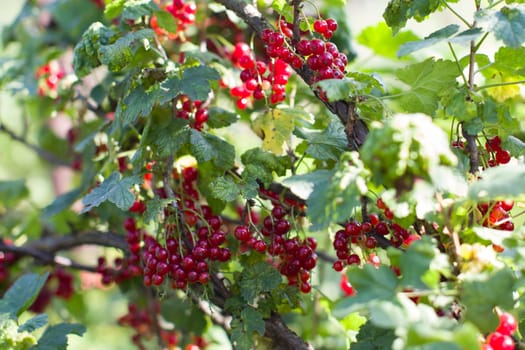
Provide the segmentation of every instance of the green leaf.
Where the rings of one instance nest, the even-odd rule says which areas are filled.
[[[122,20],[136,20],[141,18],[145,16],[150,16],[157,7],[152,0],[126,0],[122,9]]]
[[[406,115],[400,114],[388,119],[383,126],[371,130],[361,150],[361,157],[364,164],[371,171],[373,183],[397,190],[401,193],[411,190],[416,178],[430,181],[432,169],[440,165],[455,165],[458,161],[449,146],[448,137],[445,132],[433,123],[430,117],[423,115]],[[428,142],[428,135],[432,135],[432,142]]]
[[[97,207],[105,201],[109,201],[117,206],[120,210],[126,210],[131,207],[135,200],[135,196],[131,193],[130,189],[133,185],[140,184],[142,181],[141,177],[137,176],[133,176],[120,179],[120,175],[118,172],[114,172],[100,184],[84,197],[83,201],[84,207],[80,213],[84,213],[89,211],[95,207]]]
[[[232,202],[238,197],[240,193],[240,189],[236,182],[229,176],[222,176],[211,182],[210,188],[211,186],[211,191],[214,197],[223,201],[228,202]]]
[[[245,266],[241,274],[239,285],[241,290],[241,296],[246,302],[250,304],[262,293],[269,292],[278,287],[281,282],[281,276],[277,270],[266,262],[259,262],[252,266]]]
[[[129,32],[110,45],[101,45],[98,50],[98,58],[101,63],[107,65],[110,71],[115,72],[119,72],[128,66],[128,64],[132,62],[134,56],[139,49],[142,48],[148,49],[150,42],[154,42],[155,34],[152,29],[142,29],[137,31]]]
[[[253,129],[263,140],[263,144],[262,146],[263,150],[272,152],[279,155],[283,153],[283,147],[285,142],[289,141],[291,135],[295,126],[295,120],[296,114],[290,109],[270,109],[268,112],[258,117],[253,123]]]
[[[434,289],[438,287],[441,276],[446,276],[450,274],[450,268],[448,265],[448,259],[446,255],[441,254],[430,238],[424,237],[425,238],[412,243],[405,253],[400,255],[399,260],[401,273],[402,271],[401,283],[405,288],[422,289]]]
[[[6,206],[11,207],[20,201],[28,196],[29,192],[24,179],[17,180],[12,180],[0,181],[0,203]]]
[[[253,335],[246,332],[243,324],[241,320],[237,318],[234,318],[231,323],[231,341],[235,346],[236,349],[253,349]]]
[[[525,62],[522,60],[525,55],[525,47],[510,47],[502,46],[497,51],[494,56],[494,61],[490,68],[486,70],[482,70],[484,76],[489,77],[496,71],[500,72],[504,74],[504,76],[525,76]]]
[[[490,241],[491,243],[496,244],[503,247],[503,242],[504,240],[512,237],[512,232],[485,227],[477,227],[479,226],[471,228],[476,235],[484,240]]]
[[[396,34],[399,30],[405,26],[408,19],[413,18],[420,21],[433,12],[437,10],[441,2],[440,0],[413,0],[409,1],[403,0],[391,0],[387,6],[383,14],[383,17],[388,25],[392,28],[394,34]]]
[[[511,7],[504,6],[504,7],[496,11],[480,11],[477,15],[477,20],[484,24],[485,24],[487,31],[493,32],[496,38],[504,42],[505,45],[512,47],[520,47],[525,41],[525,9],[519,6]]]
[[[169,12],[165,11],[160,10],[162,11],[157,11],[153,14],[157,17],[159,27],[165,30],[170,33],[177,33],[177,24],[174,17]]]
[[[155,222],[159,222],[159,215],[163,210],[165,208],[173,202],[173,199],[167,198],[168,199],[155,198],[146,202],[146,210],[144,214],[144,222],[146,223]]]
[[[153,123],[151,134],[149,137],[150,141],[157,146],[160,156],[165,157],[171,155],[180,156],[185,146],[190,145],[190,129],[186,120],[178,118],[174,118],[166,123]]]
[[[484,201],[500,199],[514,199],[518,200],[524,198],[525,190],[525,182],[522,180],[525,179],[525,165],[521,164],[512,164],[514,165],[505,164],[485,170],[481,175],[481,179],[478,181],[470,185],[468,193],[468,198],[477,201]]]
[[[278,175],[281,176],[285,175],[287,169],[291,168],[291,161],[289,157],[285,156],[278,156],[270,152],[263,151],[263,150],[257,147],[258,148],[253,148],[245,152],[241,155],[241,160],[244,165],[255,164],[259,166],[269,172],[271,177],[271,173],[274,172]]]
[[[43,209],[42,213],[42,217],[46,219],[50,218],[69,208],[80,196],[84,190],[81,188],[77,188],[56,197],[54,201]]]
[[[437,109],[440,94],[446,89],[456,84],[456,78],[460,73],[455,63],[448,60],[439,60],[435,62],[433,58],[429,58],[422,62],[414,64],[396,71],[397,78],[412,88],[403,94],[399,99],[401,106],[408,112],[421,112],[431,116],[434,115]]]
[[[394,330],[390,329],[379,328],[369,321],[361,327],[357,336],[357,342],[352,344],[351,347],[352,350],[379,350],[390,349],[392,348],[392,344],[396,337]]]
[[[115,118],[124,124],[132,124],[136,122],[139,117],[148,116],[151,112],[156,101],[157,89],[153,88],[146,91],[142,85],[139,85],[130,92],[124,99],[119,101],[115,115]]]
[[[206,100],[211,89],[209,80],[217,80],[221,77],[216,69],[202,65],[184,69],[181,80],[178,76],[171,76],[161,83],[161,87],[162,93],[160,103],[163,104],[171,100],[180,94],[186,94],[192,100]]]
[[[208,133],[200,132],[194,129],[191,129],[189,138],[190,142],[191,154],[196,158],[198,162],[203,162],[212,161],[215,167],[219,170],[229,170],[234,166],[235,150],[232,145],[216,136]]]
[[[473,40],[476,40],[482,33],[481,28],[475,28],[464,31],[454,36],[459,29],[459,26],[455,24],[451,24],[434,32],[422,40],[409,42],[401,46],[396,54],[400,57],[404,56],[419,50],[430,47],[438,43],[443,42],[463,44],[466,45]]]
[[[54,24],[60,28],[60,32],[74,42],[77,42],[81,35],[91,24],[100,18],[100,8],[93,2],[79,2],[72,0],[67,1],[50,2],[45,8],[51,13]]]
[[[348,269],[347,274],[349,280],[357,293],[355,296],[349,297],[341,300],[336,303],[333,310],[333,315],[337,318],[341,319],[350,313],[362,309],[368,302],[375,301],[384,301],[391,302],[395,299],[398,282],[396,275],[389,267],[382,265],[376,268],[371,264],[366,264],[361,267],[354,266]]]
[[[333,223],[345,222],[360,205],[360,198],[368,192],[367,181],[369,175],[368,171],[364,168],[363,164],[358,158],[358,154],[354,152],[343,154],[337,166],[332,170],[318,170],[302,175],[295,175],[284,180],[284,184],[288,185],[292,191],[300,197],[306,195],[309,188],[312,192],[308,194],[307,205],[307,215],[312,223],[310,228],[312,231],[324,229]]]
[[[327,127],[321,131],[304,129],[296,129],[295,134],[299,137],[305,139],[306,143],[307,143],[306,154],[314,158],[321,160],[338,160],[342,152],[346,150],[348,141],[344,130],[344,126],[336,119],[330,121]]]
[[[6,291],[0,302],[0,314],[6,313],[12,316],[18,316],[30,307],[38,295],[48,278],[48,273],[42,275],[34,274],[26,274],[17,279],[13,285]]]
[[[328,101],[337,101],[342,100],[349,101],[354,99],[358,95],[366,95],[371,93],[375,88],[383,93],[383,87],[379,81],[370,74],[353,72],[348,74],[342,79],[328,79],[317,82],[314,86],[319,88],[325,92]]]
[[[498,317],[493,311],[495,307],[499,307],[504,310],[511,310],[514,306],[514,299],[513,295],[515,279],[514,273],[508,267],[491,274],[487,272],[469,275],[468,279],[463,283],[462,290],[461,300],[465,307],[465,319],[478,327],[484,334],[492,331],[498,326]]]
[[[48,318],[47,314],[39,314],[28,320],[18,328],[18,332],[31,332],[44,326],[48,323]]]
[[[209,118],[206,124],[211,128],[219,128],[226,127],[234,123],[239,119],[239,115],[237,113],[231,112],[219,107],[214,106],[208,109],[209,114]]]
[[[261,336],[263,336],[265,332],[265,322],[262,314],[253,307],[247,306],[241,312],[240,316],[242,320],[247,333],[249,334],[253,334],[253,332],[257,332]]]
[[[86,330],[84,326],[79,324],[67,324],[64,323],[48,327],[44,333],[40,338],[37,345],[34,348],[34,350],[66,350],[68,345],[67,335],[74,334],[80,336],[84,334]]]
[[[113,0],[106,4],[106,5],[104,9],[104,14],[106,18],[110,20],[115,18],[119,16],[122,12],[124,5],[128,0]]]
[[[411,31],[403,31],[399,32],[394,36],[391,29],[384,22],[380,22],[376,25],[365,28],[357,37],[357,41],[361,44],[372,49],[375,54],[394,59],[402,55],[398,53],[398,51],[402,45],[408,42],[413,42],[419,39],[419,37]]]

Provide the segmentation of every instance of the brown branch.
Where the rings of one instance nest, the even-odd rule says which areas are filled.
[[[367,125],[359,117],[356,110],[355,102],[351,102],[344,100],[330,102],[320,98],[319,92],[314,90],[314,94],[321,100],[330,111],[336,115],[345,127],[348,143],[349,150],[357,150],[365,141],[369,131]],[[228,9],[236,13],[246,24],[248,24],[259,37],[264,29],[273,29],[268,22],[262,15],[256,7],[241,0],[215,0],[219,3],[223,5]],[[312,82],[313,72],[308,66],[304,65],[301,69],[296,69],[296,71],[306,84],[310,86]]]
[[[24,145],[33,151],[41,158],[54,165],[70,166],[70,162],[66,161],[62,159],[42,148],[38,146],[31,143],[23,137],[19,136],[13,131],[7,127],[2,123],[0,123],[0,131],[8,135],[11,139],[20,143]]]
[[[2,240],[0,240],[0,251],[14,253],[19,256],[26,256],[31,257],[43,264],[50,265],[56,265],[74,269],[93,272],[97,272],[97,267],[80,264],[69,258],[56,253],[84,245],[89,245],[102,246],[120,249],[125,253],[128,253],[128,247],[124,236],[118,234],[106,232],[91,231],[87,232],[63,236],[50,236],[36,240],[33,240],[21,246],[17,246],[13,244],[7,244]]]

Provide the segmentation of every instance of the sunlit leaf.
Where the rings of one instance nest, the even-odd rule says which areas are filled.
[[[399,56],[403,56],[397,52],[402,45],[409,42],[413,42],[419,39],[419,37],[411,31],[400,31],[394,36],[391,29],[383,22],[381,22],[376,25],[367,27],[358,35],[357,39],[359,43],[372,49],[376,54],[393,59]]]
[[[135,196],[131,193],[130,189],[133,185],[141,183],[142,179],[138,176],[126,177],[120,180],[120,174],[117,172],[113,172],[110,176],[103,181],[99,186],[94,188],[90,193],[86,195],[83,199],[84,208],[82,209],[81,213],[87,212],[106,201],[110,201],[123,211],[129,209],[135,200]]]

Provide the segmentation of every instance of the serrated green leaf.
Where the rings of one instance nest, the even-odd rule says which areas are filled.
[[[506,46],[515,47],[520,47],[525,41],[525,8],[518,6],[511,7],[505,6],[498,10],[482,11],[477,14],[477,20],[486,25],[487,31],[493,32],[496,38],[504,42]]]
[[[354,350],[379,350],[390,349],[392,348],[392,344],[396,337],[394,330],[390,329],[379,328],[369,321],[361,327],[357,336],[357,342],[352,344],[351,349]]]
[[[465,45],[472,41],[477,39],[482,33],[482,29],[478,28],[469,29],[460,33],[455,35],[459,29],[459,25],[451,24],[434,32],[422,40],[409,42],[401,46],[396,54],[400,57],[407,55],[414,52],[434,45],[441,42],[456,43]]]
[[[288,109],[271,109],[266,113],[259,116],[253,123],[253,130],[263,139],[263,150],[272,152],[279,155],[283,153],[283,146],[289,139],[295,127],[295,114]]]
[[[24,179],[17,180],[0,181],[0,201],[3,205],[11,207],[20,201],[28,196],[29,192]]]
[[[167,199],[155,198],[146,202],[146,210],[144,214],[144,222],[146,223],[155,222],[159,222],[159,215],[162,211],[165,208],[171,203],[173,202],[173,199]]]
[[[122,13],[123,7],[127,0],[113,0],[106,4],[106,5],[104,9],[104,16],[109,20],[113,19],[117,17]]]
[[[484,76],[488,77],[493,74],[495,70],[502,73],[506,76],[525,76],[525,63],[522,58],[525,57],[525,47],[510,47],[502,46],[497,51],[494,56],[494,61],[490,68],[486,70],[482,70]]]
[[[325,92],[328,101],[334,101],[343,100],[348,101],[354,98],[358,95],[366,95],[371,93],[375,89],[383,92],[383,87],[379,81],[370,74],[353,72],[346,75],[346,77],[342,79],[328,79],[320,81],[314,85]]]
[[[5,293],[0,302],[0,314],[8,314],[13,317],[19,315],[30,307],[38,295],[48,278],[48,273],[40,275],[36,274],[26,274],[17,279]]]
[[[192,100],[204,100],[207,98],[210,91],[210,80],[218,80],[220,77],[218,71],[210,67],[201,65],[184,69],[182,79],[177,76],[171,76],[161,83],[161,93],[160,103],[163,104],[171,100],[180,94],[186,94]]]
[[[441,60],[435,61],[432,57],[422,62],[414,64],[396,71],[396,75],[398,79],[410,86],[410,90],[406,92],[399,98],[399,102],[404,109],[408,112],[420,112],[432,116],[437,109],[440,94],[448,88],[456,84],[456,78],[460,73],[455,63],[447,60]]]
[[[356,295],[339,301],[334,305],[333,314],[336,318],[343,318],[350,313],[358,310],[364,307],[369,301],[381,301],[392,302],[395,298],[398,281],[396,276],[389,267],[381,265],[377,268],[370,264],[366,264],[362,267],[351,267],[347,272],[348,279],[356,291]]]
[[[402,45],[409,42],[413,42],[419,39],[419,37],[411,31],[403,31],[399,32],[394,36],[391,29],[383,22],[381,22],[376,25],[365,28],[357,37],[358,42],[363,45],[372,49],[375,54],[394,59],[402,55],[398,53],[398,51]]]
[[[120,179],[120,174],[117,172],[113,172],[109,177],[104,180],[101,184],[84,197],[83,201],[84,207],[80,213],[84,213],[90,211],[92,208],[97,207],[105,201],[110,201],[122,210],[126,210],[131,207],[135,200],[135,196],[130,191],[130,189],[133,185],[142,183],[141,177],[137,176],[133,176]]]
[[[139,85],[130,92],[124,99],[119,101],[115,115],[115,118],[124,124],[132,124],[136,122],[139,117],[148,116],[151,112],[156,101],[157,91],[156,87],[146,91],[142,85]]]
[[[151,29],[142,29],[137,31],[129,32],[110,45],[101,45],[98,50],[98,58],[102,64],[106,64],[111,72],[119,72],[125,68],[133,59],[133,57],[139,48],[147,48],[150,42],[154,41],[155,35],[154,31]]]
[[[219,170],[227,170],[232,168],[234,164],[235,150],[232,145],[216,136],[208,133],[203,133],[191,128],[189,137],[191,153],[199,162],[203,162],[212,161],[215,167]]]
[[[242,323],[238,318],[234,318],[231,323],[231,333],[230,337],[232,342],[237,349],[252,349],[253,345],[252,334],[248,334],[245,330]]]
[[[345,222],[360,205],[360,198],[368,192],[367,181],[369,174],[358,157],[357,153],[344,153],[338,165],[332,170],[318,170],[302,175],[295,175],[284,180],[284,183],[289,186],[294,193],[301,197],[303,196],[310,190],[307,201],[307,215],[312,223],[310,229],[313,231],[324,229],[334,222]]]
[[[461,300],[465,308],[465,319],[478,327],[484,334],[492,331],[498,326],[498,317],[493,311],[495,307],[499,307],[505,310],[513,309],[514,303],[513,293],[514,289],[515,277],[513,272],[507,268],[491,273],[482,273],[471,275],[463,284],[462,289]]]
[[[18,332],[31,332],[44,326],[48,323],[48,318],[47,314],[39,314],[28,320],[18,328]]]
[[[211,128],[220,128],[228,126],[234,123],[239,119],[239,115],[237,113],[231,112],[219,107],[211,107],[208,109],[209,115],[209,120],[205,123]]]
[[[525,187],[525,165],[521,164],[512,164],[514,165],[505,164],[485,170],[481,175],[481,179],[478,181],[470,185],[468,193],[468,198],[478,202],[496,199],[524,199]]]
[[[400,194],[413,189],[415,178],[430,180],[432,168],[441,165],[447,166],[457,164],[457,159],[450,149],[448,138],[445,132],[433,123],[430,117],[420,114],[410,115],[400,114],[388,119],[382,127],[371,130],[365,143],[362,148],[361,158],[366,167],[370,169],[374,183],[398,190]],[[428,135],[432,135],[433,142],[428,142]]]
[[[239,284],[241,289],[241,296],[247,303],[251,304],[259,294],[271,291],[279,286],[281,282],[281,276],[277,270],[266,262],[259,262],[252,266],[245,266],[244,270],[243,270]]]
[[[441,276],[450,274],[447,268],[447,257],[439,252],[437,248],[428,237],[427,237],[412,243],[405,253],[399,257],[400,269],[402,273],[401,281],[402,287],[417,289],[432,289],[437,288],[440,281]]]
[[[211,186],[211,191],[214,197],[223,201],[228,202],[232,202],[238,197],[240,193],[240,189],[236,182],[232,178],[228,176],[222,176],[211,182],[210,188]]]
[[[34,350],[66,350],[68,345],[67,335],[74,334],[80,336],[84,334],[86,330],[84,326],[80,324],[67,324],[64,323],[48,327],[38,341],[38,344],[34,348]]]
[[[347,146],[348,141],[342,124],[336,120],[331,120],[327,127],[321,131],[317,131],[305,129],[296,129],[296,135],[304,139],[307,143],[306,154],[314,158],[321,160],[338,160],[343,151],[347,150],[348,144]]]
[[[152,0],[127,0],[122,8],[122,20],[136,20],[141,18],[145,16],[150,16],[157,7]]]
[[[248,334],[253,334],[253,332],[259,333],[259,335],[263,336],[265,332],[265,322],[261,313],[254,308],[249,306],[244,308],[241,312],[240,316],[243,321],[244,326]]]
[[[184,148],[184,147],[190,144],[190,129],[187,120],[176,118],[166,123],[155,125],[152,126],[151,137],[150,135],[151,142],[157,145],[160,156],[165,157],[171,155],[178,156]]]
[[[286,172],[286,170],[290,168],[292,164],[290,158],[285,156],[278,156],[270,152],[263,151],[262,149],[257,147],[258,148],[253,148],[245,152],[241,155],[241,159],[242,163],[246,166],[250,164],[253,164],[265,169],[271,177],[271,173],[274,172],[279,176],[283,176]]]
[[[438,9],[441,2],[440,0],[413,0],[409,1],[401,0],[391,0],[388,4],[383,14],[383,17],[388,25],[391,27],[394,34],[396,33],[405,26],[408,19],[413,18],[419,21],[423,20],[427,16]]]

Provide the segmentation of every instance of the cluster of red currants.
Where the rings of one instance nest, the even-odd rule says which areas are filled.
[[[303,38],[294,46],[291,42],[293,35],[293,24],[282,21],[279,24],[279,31],[265,30],[261,33],[261,38],[267,45],[266,51],[269,57],[279,58],[288,63],[295,69],[300,69],[306,64],[314,73],[312,80],[308,83],[312,84],[320,80],[333,79],[341,79],[345,76],[345,71],[348,60],[345,54],[340,52],[335,44],[328,41],[337,29],[337,23],[333,18],[327,19],[318,19],[314,22],[313,29],[313,38]],[[301,32],[301,36],[306,36],[310,32]]]
[[[167,349],[172,350],[176,349],[178,342],[176,331],[172,330],[163,329],[157,319],[153,319],[152,314],[157,315],[161,312],[157,304],[154,306],[154,310],[149,310],[146,308],[142,309],[131,302],[128,306],[128,313],[118,318],[118,323],[122,326],[132,327],[135,331],[132,337],[132,342],[141,350],[147,350],[143,343],[143,339],[152,339],[156,333],[156,329],[158,329],[161,337],[167,348]],[[157,325],[154,324],[155,321]]]
[[[180,95],[177,100],[177,108],[176,117],[187,120],[190,120],[190,126],[197,130],[202,130],[205,123],[208,121],[209,115],[208,109],[204,106],[202,101],[197,100],[193,101],[186,95]]]
[[[417,235],[411,234],[408,230],[396,223],[391,221],[394,217],[393,213],[379,197],[376,203],[378,209],[382,210],[384,215],[387,220],[382,220],[378,214],[372,213],[369,215],[368,220],[361,223],[354,221],[347,223],[344,228],[336,232],[334,239],[333,244],[338,260],[334,262],[333,269],[337,271],[342,271],[348,265],[361,265],[361,259],[359,255],[353,252],[352,245],[357,245],[364,249],[372,249],[376,248],[378,244],[378,239],[371,233],[387,238],[392,245],[396,247],[403,245],[409,245],[412,241],[421,238]],[[376,265],[377,256],[372,255],[371,262]]]
[[[285,91],[286,85],[292,72],[287,63],[278,58],[274,58],[268,64],[260,60],[256,60],[252,51],[246,43],[240,42],[235,45],[230,57],[233,65],[241,69],[240,78],[242,85],[231,88],[230,93],[232,96],[237,98],[236,106],[240,109],[244,109],[251,103],[250,96],[255,100],[261,100],[265,98],[269,98],[269,103],[276,104],[285,100],[286,95]]]
[[[57,61],[52,61],[38,68],[35,74],[36,78],[38,81],[38,92],[39,96],[49,96],[54,98],[58,97],[56,92],[58,89],[59,83],[64,77],[65,73],[60,67]]]
[[[500,321],[498,326],[496,330],[492,333],[487,336],[486,341],[482,348],[484,350],[515,350],[515,343],[512,336],[517,329],[517,324],[516,320],[512,314],[503,312],[499,316]]]
[[[166,5],[165,10],[173,16],[176,21],[177,25],[177,33],[170,33],[163,29],[159,27],[158,20],[157,16],[152,16],[150,20],[150,25],[153,30],[160,36],[165,36],[172,40],[179,39],[183,39],[181,34],[185,31],[187,27],[195,22],[195,16],[197,9],[197,5],[193,2],[184,2],[184,0],[173,0],[171,4]]]
[[[478,207],[483,217],[482,225],[486,227],[490,227],[499,229],[507,231],[514,231],[514,223],[510,220],[512,220],[509,213],[512,209],[515,203],[511,200],[503,200],[505,201],[489,202],[484,202],[479,204]]]
[[[49,304],[54,296],[66,300],[70,299],[74,292],[74,288],[73,284],[74,278],[72,274],[60,267],[58,267],[50,274],[44,286],[35,300],[28,309],[36,313],[42,313]]]
[[[252,249],[261,254],[267,254],[271,262],[288,281],[288,285],[297,285],[303,293],[309,293],[311,290],[310,277],[310,271],[316,266],[317,258],[315,251],[317,247],[317,243],[315,239],[311,237],[301,240],[298,236],[290,237],[291,223],[286,217],[290,215],[289,210],[278,204],[274,204],[270,214],[263,219],[262,227],[258,227],[246,225],[240,225],[235,228],[234,233],[235,238],[241,242],[241,251]]]
[[[489,166],[492,167],[503,164],[507,164],[510,160],[511,156],[509,151],[501,148],[501,140],[498,135],[494,137],[490,139],[487,139],[485,145],[485,149],[489,152],[490,158],[488,162]]]

